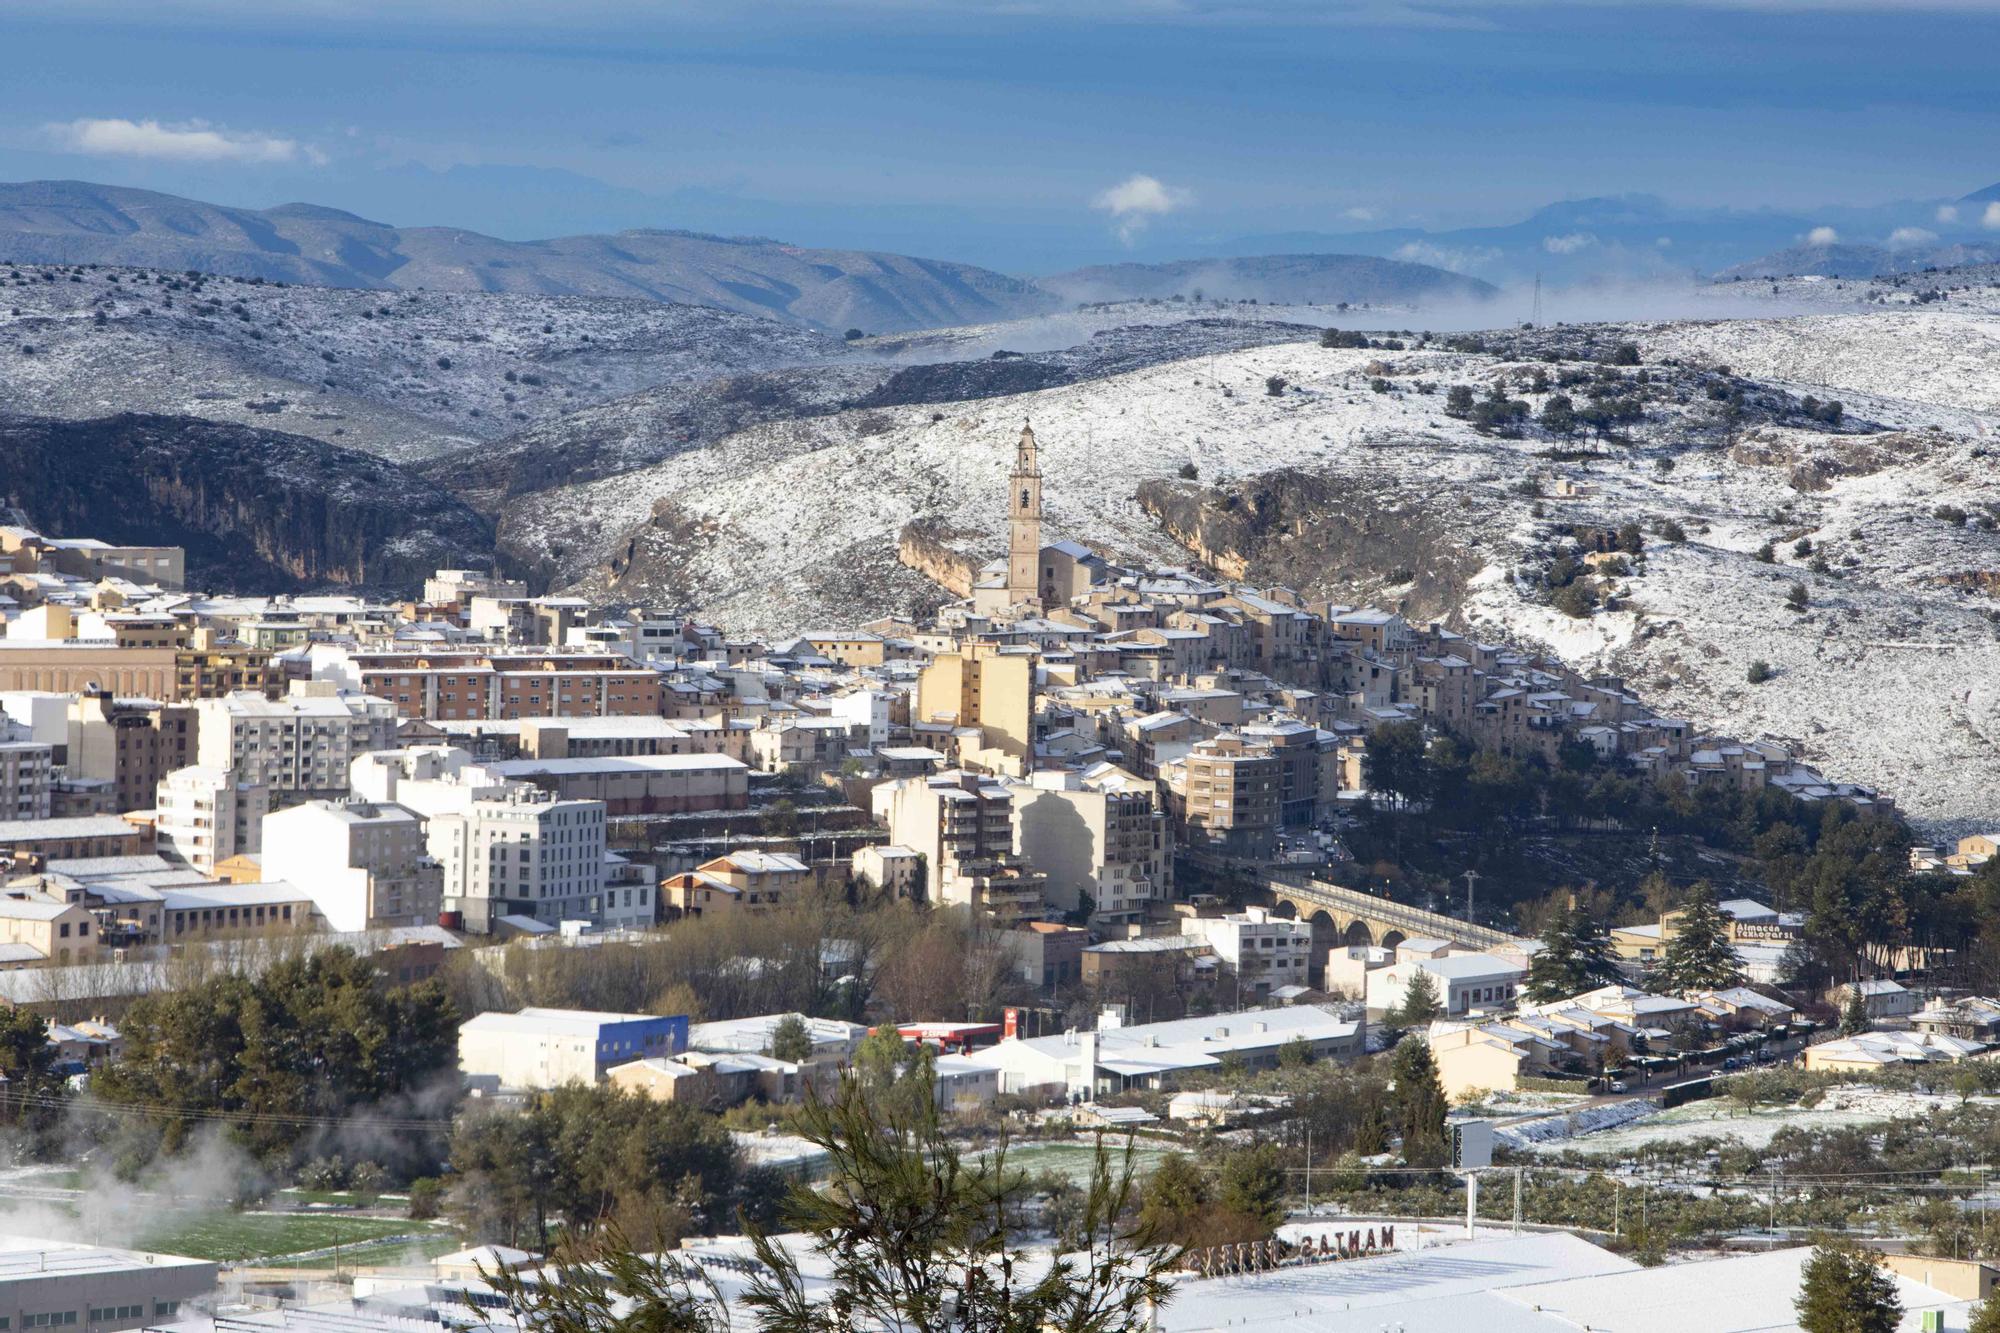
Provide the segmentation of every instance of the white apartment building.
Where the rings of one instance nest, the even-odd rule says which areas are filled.
[[[401,805],[351,798],[335,801],[312,801],[263,817],[261,862],[267,879],[287,881],[313,899],[315,911],[332,931],[349,932],[434,923],[441,909],[443,870],[429,851],[424,817]]]
[[[29,729],[0,719],[0,820],[34,820],[50,818],[53,777],[52,746],[31,740]]]
[[[866,743],[871,747],[886,745],[891,737],[893,709],[898,695],[888,690],[864,688],[833,696],[827,703],[827,716],[846,722],[852,728],[866,728]]]
[[[1016,849],[1047,877],[1047,901],[1066,912],[1076,910],[1085,894],[1093,902],[1092,920],[1102,922],[1128,921],[1144,917],[1151,908],[1170,900],[1172,854],[1169,821],[1158,800],[1155,786],[1109,764],[1080,772],[1053,770],[1034,773],[1027,783],[1013,785]]]
[[[491,768],[471,763],[466,752],[447,746],[424,746],[362,755],[350,768],[354,794],[373,802],[401,804],[425,819],[427,844],[442,873],[442,912],[461,914],[465,930],[489,933],[502,916],[519,916],[551,925],[572,919],[613,926],[645,926],[657,920],[656,883],[620,884],[614,894],[606,880],[625,868],[622,860],[607,856],[603,801],[560,798],[528,783],[506,779]]]
[[[275,701],[246,690],[198,703],[197,762],[204,767],[237,769],[246,780],[269,787],[275,805],[288,805],[306,799],[346,795],[352,760],[366,752],[385,749],[395,743],[396,707],[389,701],[335,689],[329,682],[294,682],[290,695]]]
[[[1278,987],[1289,985],[1308,986],[1314,942],[1310,923],[1272,917],[1266,908],[1252,906],[1240,913],[1217,918],[1193,918],[1186,922],[1185,933],[1207,941],[1226,971],[1239,980],[1245,993],[1262,997]]]
[[[240,854],[261,851],[261,825],[269,808],[270,790],[231,768],[198,765],[175,770],[161,780],[157,789],[156,847],[160,854],[212,876],[218,864]]]
[[[1504,958],[1484,953],[1447,953],[1440,956],[1403,959],[1367,973],[1365,987],[1367,1011],[1376,1015],[1400,1009],[1412,977],[1419,971],[1430,973],[1439,1003],[1447,1017],[1461,1017],[1476,1010],[1501,1008],[1514,1002],[1526,975],[1525,968]]]

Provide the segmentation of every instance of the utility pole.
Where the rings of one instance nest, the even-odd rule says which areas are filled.
[[[1514,1169],[1513,1194],[1513,1234],[1518,1236],[1521,1232],[1523,1219],[1523,1168],[1517,1165]]]
[[[1310,1213],[1312,1206],[1312,1141],[1310,1124],[1306,1129],[1305,1184],[1305,1195],[1306,1211]]]
[[[1460,876],[1467,882],[1466,919],[1469,924],[1476,924],[1474,911],[1476,882],[1481,877],[1475,869],[1469,869]]]

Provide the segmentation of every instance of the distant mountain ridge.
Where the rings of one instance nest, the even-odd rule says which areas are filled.
[[[1200,294],[1221,299],[1308,303],[1401,303],[1421,299],[1483,299],[1499,294],[1490,283],[1430,265],[1352,254],[1276,254],[1259,256],[1091,266],[1039,279],[1040,285],[1072,301],[1106,301],[1167,298]]]
[[[2000,244],[1942,243],[1892,249],[1870,244],[1830,243],[1791,246],[1720,272],[1718,279],[1767,278],[1814,275],[1842,279],[1863,279],[1877,276],[2000,262]]]
[[[460,228],[391,226],[334,208],[298,203],[260,210],[210,204],[149,191],[71,181],[0,183],[0,259],[21,263],[94,263],[197,270],[228,276],[341,287],[628,297],[706,305],[832,330],[896,331],[1019,318],[1053,310],[1058,300],[1031,283],[969,264],[869,251],[807,249],[763,238],[729,238],[663,228],[515,243]]]

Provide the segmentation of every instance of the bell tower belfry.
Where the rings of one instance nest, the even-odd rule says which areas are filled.
[[[1040,604],[1041,516],[1042,476],[1039,465],[1037,442],[1031,427],[1025,421],[1009,486],[1009,539],[1008,594],[1010,603]]]

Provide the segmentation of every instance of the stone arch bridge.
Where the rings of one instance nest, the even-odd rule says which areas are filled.
[[[1494,929],[1318,880],[1293,881],[1272,878],[1266,886],[1275,916],[1310,922],[1313,932],[1312,976],[1315,984],[1322,983],[1327,951],[1337,945],[1351,947],[1379,946],[1392,949],[1409,939],[1443,939],[1478,950],[1519,943],[1519,938]]]

